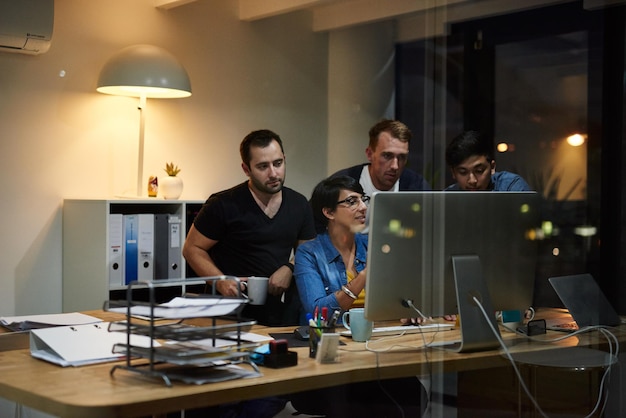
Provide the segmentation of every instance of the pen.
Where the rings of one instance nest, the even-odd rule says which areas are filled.
[[[322,307],[322,314],[321,319],[323,327],[328,325],[328,308],[326,307]]]
[[[315,321],[316,322],[318,327],[320,326],[319,309],[318,307],[315,307],[314,313],[314,317]]]
[[[321,331],[317,325],[313,317],[310,313],[307,313],[306,316],[307,319],[310,327],[314,328],[312,329],[310,328],[309,332],[315,332],[318,337],[321,337]]]
[[[329,322],[328,326],[330,327],[334,327],[339,317],[341,312],[339,310],[335,310]]]
[[[307,313],[306,316],[307,321],[309,325],[309,326],[316,327],[316,324],[311,313]]]

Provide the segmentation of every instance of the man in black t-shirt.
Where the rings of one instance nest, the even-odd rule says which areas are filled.
[[[244,283],[249,276],[269,277],[268,298],[264,305],[247,305],[243,315],[254,319],[261,324],[273,326],[299,324],[298,312],[293,306],[299,304],[290,256],[300,243],[315,238],[315,232],[312,212],[306,198],[297,192],[284,186],[285,176],[285,157],[281,139],[277,134],[268,130],[253,131],[245,137],[240,146],[242,168],[249,180],[232,188],[211,195],[197,215],[185,241],[183,255],[194,271],[200,276],[230,275],[239,277]],[[221,281],[217,283],[219,294],[236,297],[238,290],[234,281]]]

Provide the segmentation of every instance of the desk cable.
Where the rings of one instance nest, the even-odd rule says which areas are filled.
[[[376,367],[377,373],[379,373],[379,354],[393,350],[397,348],[407,348],[413,350],[421,350],[429,347],[435,339],[440,329],[434,332],[428,332],[432,337],[427,341],[425,332],[421,331],[419,333],[422,339],[423,345],[419,346],[415,346],[406,344],[397,344],[381,349],[372,347],[374,340],[368,340],[365,344],[366,350],[376,354]],[[432,366],[428,350],[423,350],[429,383],[429,387],[424,387],[427,394],[427,403],[422,416],[427,416],[428,410],[432,404],[432,387],[433,375]],[[425,316],[418,308],[414,306],[411,300],[407,300],[403,302],[418,314],[425,322],[433,320]],[[403,332],[396,335],[383,337],[374,341],[377,343],[399,338],[407,334]],[[384,392],[398,407],[404,417],[404,413],[401,408],[389,394],[381,385],[381,388]],[[380,386],[380,375],[378,375],[378,381]],[[422,381],[416,376],[418,380]]]
[[[394,404],[398,410],[400,414],[401,418],[405,418],[405,414],[402,407],[390,393],[386,390],[382,384],[382,380],[380,374],[379,353],[375,351],[376,365],[376,380],[378,385],[381,390]]]
[[[545,418],[549,418],[547,414],[543,411],[535,399],[526,385],[522,376],[510,352],[506,346],[499,333],[494,326],[483,306],[477,298],[473,296],[473,301],[480,309],[486,321],[514,369],[519,382],[527,396],[531,401],[538,412]],[[581,329],[573,333],[557,338],[548,340],[529,337],[527,336],[530,340],[541,342],[557,342],[574,336],[581,333],[593,330],[598,330],[607,340],[609,348],[609,357],[611,360],[617,357],[619,353],[619,342],[616,336],[605,327],[599,326],[589,326]],[[601,380],[597,401],[593,409],[585,418],[591,417],[597,412],[603,398],[602,396],[605,384],[608,379],[612,367],[613,361],[610,361],[605,365],[606,369]],[[608,389],[606,389],[606,399],[608,399]],[[602,412],[606,406],[606,401],[602,408]]]

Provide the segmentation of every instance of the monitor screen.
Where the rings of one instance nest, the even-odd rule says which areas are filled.
[[[534,192],[403,192],[374,194],[369,208],[370,216],[365,308],[366,318],[378,321],[418,316],[407,303],[407,299],[426,316],[439,316],[458,313],[452,256],[478,256],[484,279],[494,310],[523,310],[532,305],[537,253],[536,242],[532,240],[532,232],[539,228],[539,196]]]

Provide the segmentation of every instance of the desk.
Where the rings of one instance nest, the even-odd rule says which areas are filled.
[[[403,344],[405,348],[377,354],[365,350],[365,344],[343,339],[347,344],[341,347],[341,361],[335,364],[318,364],[308,357],[308,347],[290,349],[298,352],[298,366],[281,369],[261,368],[263,377],[200,385],[189,385],[175,382],[173,387],[168,387],[158,380],[147,379],[120,369],[112,378],[109,373],[113,363],[73,368],[63,368],[32,358],[27,348],[0,352],[0,397],[61,417],[74,418],[136,417],[215,405],[228,402],[289,393],[352,382],[428,374],[433,373],[475,370],[507,365],[507,360],[496,350],[484,352],[461,354],[432,349],[426,350],[407,348],[421,346],[422,340],[418,333],[380,343],[380,347]],[[513,351],[532,351],[556,347],[529,343],[517,338],[511,333],[503,333]],[[269,333],[292,332],[294,327],[282,328],[256,327],[253,331],[261,334]],[[91,311],[85,313],[110,321],[122,318],[111,312]],[[444,331],[434,337],[438,340],[458,338],[458,331]],[[592,346],[603,342],[591,334],[583,343]],[[572,338],[557,346],[575,346],[578,339]],[[623,340],[626,333],[622,330],[619,337]],[[427,339],[433,334],[426,334]]]

